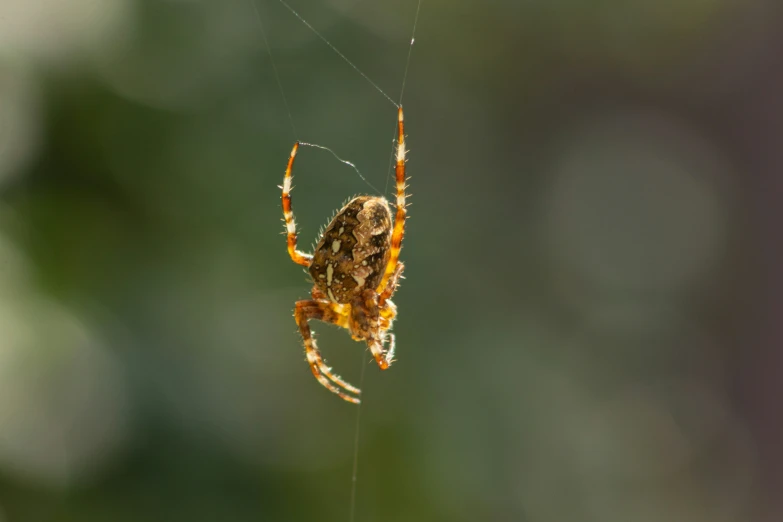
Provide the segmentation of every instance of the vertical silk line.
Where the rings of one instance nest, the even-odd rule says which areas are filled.
[[[299,138],[292,115],[282,84],[278,70],[272,54],[271,47],[268,41],[262,19],[257,5],[255,0],[249,0],[253,6],[260,28],[262,37],[274,74],[284,105],[288,115],[289,122],[293,131],[295,139],[299,142]]]
[[[354,460],[353,464],[350,509],[349,522],[355,522],[357,480],[358,472],[359,443],[360,425],[360,418],[362,403],[359,403],[357,411],[354,447]],[[411,58],[419,16],[421,8],[422,0],[418,0],[417,5],[409,48],[408,50],[401,88],[399,102],[397,105],[398,109],[402,104]],[[384,195],[388,190],[388,185],[391,175],[391,171],[396,150],[396,147],[392,147],[392,152],[390,156],[386,184],[384,190]],[[364,350],[362,353],[362,369],[359,388],[363,389],[363,382],[366,365],[364,362],[366,356]],[[398,129],[398,122],[395,121],[394,133],[392,139],[394,144]]]
[[[422,1],[418,0],[410,42],[403,77],[400,94],[399,103],[396,102],[308,22],[284,0],[277,0],[319,38],[325,43],[343,60],[358,73],[383,96],[397,108],[401,106],[405,89]],[[285,108],[296,140],[300,141],[290,108],[265,30],[260,12],[255,0],[250,0],[260,27],[262,37]],[[351,485],[349,522],[354,522],[356,513],[356,497],[358,477],[359,445],[362,405],[361,401],[357,407]],[[307,143],[301,144],[322,149],[328,151],[340,161],[352,167],[362,179],[376,191],[378,191],[359,171],[355,165],[341,158],[332,150],[323,146]],[[363,388],[366,365],[366,352],[362,351],[362,364],[359,389]],[[388,182],[396,148],[394,146],[389,161],[389,173],[387,177],[384,195],[388,189]],[[397,130],[397,123],[395,119],[395,133],[392,140],[394,144]]]
[[[418,0],[408,52],[402,82],[398,107],[402,105],[403,98],[407,80],[408,73],[410,65],[412,52],[415,41],[415,36],[422,3],[423,0]],[[388,191],[388,187],[396,152],[395,141],[397,130],[397,124],[395,119],[394,131],[392,137],[392,142],[393,146],[390,155],[384,191],[385,195]]]
[[[418,0],[417,9],[415,15],[410,44],[409,46],[403,78],[398,106],[402,104],[408,73],[410,64],[413,47],[415,40],[416,29],[417,27],[422,0]]]
[[[362,402],[357,405],[356,425],[355,428],[353,461],[352,470],[352,479],[350,501],[350,505],[349,522],[355,522],[356,499],[358,468],[360,425]],[[359,389],[364,389],[363,385],[366,366],[366,351],[362,351],[362,366],[359,385]]]

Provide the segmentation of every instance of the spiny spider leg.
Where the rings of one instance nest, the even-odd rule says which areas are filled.
[[[365,340],[378,366],[383,370],[387,370],[392,362],[384,347],[387,329],[382,328],[384,323],[390,326],[394,316],[390,315],[388,319],[383,316],[388,314],[390,309],[392,315],[397,311],[389,307],[379,307],[377,303],[377,295],[373,289],[366,289],[361,297],[351,309],[351,317],[352,329],[362,333],[360,338]]]
[[[394,361],[395,339],[390,331],[398,310],[391,299],[399,285],[404,268],[399,257],[405,231],[406,211],[406,156],[403,109],[398,107],[396,159],[396,212],[393,217],[389,202],[383,197],[362,195],[354,197],[338,211],[321,234],[312,255],[297,250],[297,232],[292,209],[291,196],[293,167],[300,143],[295,144],[290,154],[281,191],[288,252],[294,262],[305,267],[313,281],[312,300],[297,301],[294,315],[302,337],[308,362],[313,374],[322,385],[348,402],[359,403],[360,390],[333,373],[320,354],[308,321],[315,320],[331,323],[348,330],[353,340],[366,342],[378,366],[385,371]]]
[[[400,279],[402,279],[402,273],[404,269],[404,265],[402,262],[398,262],[394,272],[389,281],[386,287],[383,291],[379,296],[379,305],[383,306],[386,302],[394,293],[399,285]]]
[[[284,182],[282,189],[282,204],[287,236],[287,246],[288,252],[293,262],[305,267],[309,266],[312,259],[312,255],[301,252],[296,249],[297,243],[297,237],[296,226],[292,210],[291,193],[292,171],[296,154],[300,143],[296,141],[290,154],[285,173]]]
[[[345,400],[357,404],[361,401],[343,392],[342,388],[346,391],[357,395],[361,393],[359,389],[351,385],[332,372],[323,359],[318,349],[308,324],[308,320],[317,320],[337,324],[341,322],[340,316],[331,308],[330,303],[311,300],[296,301],[295,310],[295,319],[303,339],[308,362],[315,377],[322,385]]]
[[[397,267],[402,241],[404,236],[404,232],[406,217],[406,192],[405,194],[406,169],[405,165],[406,159],[403,108],[399,105],[398,112],[398,131],[395,174],[396,174],[396,211],[391,241],[390,254],[388,262],[386,266],[384,274],[377,288],[377,292],[382,295],[385,294],[386,288]]]

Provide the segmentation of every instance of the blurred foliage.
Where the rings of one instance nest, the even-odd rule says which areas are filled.
[[[359,521],[773,521],[783,517],[778,496],[783,470],[779,413],[781,350],[780,153],[783,21],[772,0],[492,2],[424,0],[405,91],[412,201],[403,252],[407,278],[396,296],[398,363],[381,374],[344,331],[314,324],[323,353],[337,371],[358,385],[364,364],[357,503]],[[286,255],[278,187],[294,139],[326,145],[356,165],[374,187],[387,187],[395,108],[278,2],[257,0],[262,29],[250,0],[207,1],[137,0],[5,0],[0,7],[0,465],[0,521],[347,520],[357,410],[324,390],[311,376],[292,317],[293,301],[308,297],[308,279]],[[417,2],[301,1],[291,5],[394,99],[399,97]],[[304,248],[339,204],[353,194],[376,191],[327,152],[305,147],[296,162],[294,204]],[[270,43],[286,104],[274,74],[263,36]]]

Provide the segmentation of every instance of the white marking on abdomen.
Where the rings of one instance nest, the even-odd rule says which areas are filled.
[[[329,297],[333,302],[337,302],[337,301],[330,287],[327,289],[327,293]]]
[[[327,286],[331,286],[333,278],[334,269],[333,265],[330,263],[328,264],[327,265]]]
[[[335,253],[335,254],[340,250],[341,242],[340,240],[334,240],[331,246],[333,253]]]

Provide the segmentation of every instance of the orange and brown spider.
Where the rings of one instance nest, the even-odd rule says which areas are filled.
[[[312,255],[297,251],[297,235],[290,197],[293,165],[300,142],[295,143],[289,158],[282,188],[282,204],[287,235],[288,253],[294,262],[307,268],[313,280],[312,299],[296,301],[294,316],[304,342],[307,360],[315,377],[322,385],[348,402],[359,404],[360,390],[333,373],[320,354],[308,324],[308,320],[320,320],[348,329],[354,340],[366,342],[378,366],[385,371],[393,362],[394,348],[394,335],[389,333],[397,311],[390,298],[397,289],[404,266],[399,260],[406,216],[405,169],[406,155],[402,106],[398,110],[398,133],[396,153],[396,213],[393,223],[389,203],[384,197],[356,196],[338,212],[323,232]],[[386,348],[387,334],[390,342]]]

